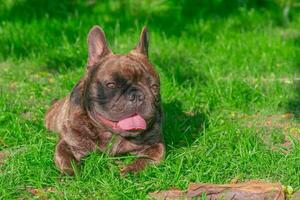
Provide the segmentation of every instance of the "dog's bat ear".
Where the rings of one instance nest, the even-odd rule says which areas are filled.
[[[102,58],[107,55],[112,53],[108,46],[107,41],[106,43],[105,35],[101,27],[97,26],[93,26],[88,35],[88,66],[92,66],[93,65]]]
[[[147,57],[148,57],[148,52],[149,40],[149,36],[148,31],[146,27],[143,27],[142,31],[141,32],[139,41],[135,48],[134,48],[132,52],[135,53],[141,54]]]

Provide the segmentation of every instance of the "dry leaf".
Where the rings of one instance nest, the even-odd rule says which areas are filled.
[[[254,180],[246,182],[235,184],[226,184],[222,185],[214,184],[207,184],[191,183],[187,191],[173,189],[171,190],[154,192],[149,194],[150,197],[156,199],[183,199],[192,200],[190,199],[205,197],[210,200],[217,200],[221,199],[226,200],[272,200],[284,200],[285,198],[283,188],[281,184],[275,183],[267,183],[259,181]]]

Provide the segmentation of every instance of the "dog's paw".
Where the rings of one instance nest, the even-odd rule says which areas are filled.
[[[137,173],[138,170],[137,169],[135,165],[129,165],[122,167],[120,170],[120,175],[123,176],[127,174],[128,173]]]
[[[138,159],[133,162],[133,163],[128,165],[121,168],[120,172],[121,176],[123,176],[128,173],[133,173],[135,174],[144,169],[149,161],[149,159],[145,158],[138,158]]]

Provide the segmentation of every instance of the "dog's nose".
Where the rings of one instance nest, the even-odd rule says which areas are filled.
[[[141,102],[143,101],[145,97],[143,93],[142,92],[135,89],[131,91],[130,92],[128,96],[129,101],[134,102]]]

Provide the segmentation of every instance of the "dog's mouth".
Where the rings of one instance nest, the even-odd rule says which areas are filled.
[[[134,115],[123,119],[119,121],[113,121],[109,120],[98,114],[98,117],[103,124],[110,127],[115,130],[120,131],[139,131],[146,130],[147,126],[147,124],[144,118],[138,114],[134,114]]]

